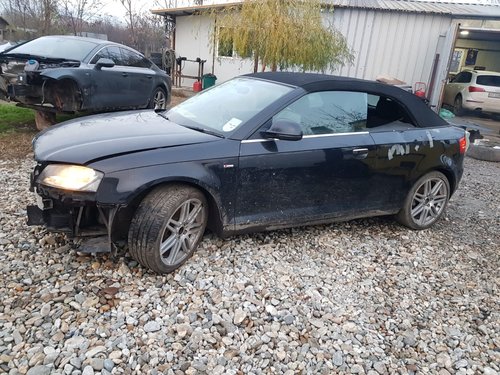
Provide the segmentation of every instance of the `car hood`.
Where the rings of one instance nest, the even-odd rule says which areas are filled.
[[[218,137],[193,130],[171,122],[150,109],[145,111],[133,111],[95,115],[71,120],[52,127],[38,134],[33,141],[33,148],[36,161],[43,162],[47,161],[67,163],[84,164],[100,159],[146,150],[215,141]]]

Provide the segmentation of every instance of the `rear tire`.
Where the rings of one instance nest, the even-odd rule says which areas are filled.
[[[461,95],[458,95],[455,99],[454,104],[453,111],[455,115],[460,116],[464,115],[464,112],[462,99]]]
[[[450,196],[450,186],[448,180],[444,174],[438,171],[434,171],[422,176],[413,186],[410,190],[404,202],[404,206],[396,216],[397,221],[406,226],[412,229],[419,230],[425,229],[433,225],[441,217],[444,212]]]
[[[158,273],[170,273],[179,267],[192,256],[203,236],[206,227],[208,215],[208,206],[207,201],[203,193],[192,187],[178,184],[159,187],[148,194],[140,204],[131,222],[128,238],[129,250],[132,257],[142,265]]]
[[[168,100],[168,95],[166,91],[161,87],[157,87],[153,92],[151,97],[150,102],[149,108],[154,109],[165,109],[167,108]]]

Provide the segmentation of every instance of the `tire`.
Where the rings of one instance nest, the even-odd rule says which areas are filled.
[[[161,87],[157,87],[153,92],[151,96],[150,101],[149,108],[154,109],[165,109],[167,108],[168,98],[167,92]]]
[[[453,111],[455,115],[460,116],[464,115],[465,111],[464,111],[462,103],[462,99],[461,95],[457,95],[457,96],[454,101]]]
[[[410,190],[404,202],[404,206],[396,216],[397,221],[406,226],[412,229],[419,230],[425,229],[433,225],[443,214],[447,205],[450,195],[450,187],[449,182],[445,175],[437,171],[433,171],[421,177],[413,186]]]
[[[160,274],[169,273],[180,267],[184,262],[192,256],[203,236],[206,227],[208,215],[208,206],[207,201],[203,193],[192,187],[177,184],[156,188],[145,197],[134,214],[129,230],[128,239],[129,251],[132,257],[142,265]]]

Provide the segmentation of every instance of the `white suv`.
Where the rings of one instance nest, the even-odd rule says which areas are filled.
[[[456,115],[462,115],[465,110],[475,110],[479,111],[500,114],[500,73],[491,71],[465,70],[455,76],[445,87],[443,98],[443,103],[452,106]]]

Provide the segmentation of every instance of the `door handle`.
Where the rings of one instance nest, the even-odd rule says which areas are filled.
[[[128,74],[126,73],[122,73],[123,78],[124,77],[128,77]]]
[[[152,76],[147,76],[148,79],[152,79]]]
[[[367,157],[368,153],[368,148],[356,148],[358,149],[353,149],[352,152],[353,156],[358,159],[363,159]]]

